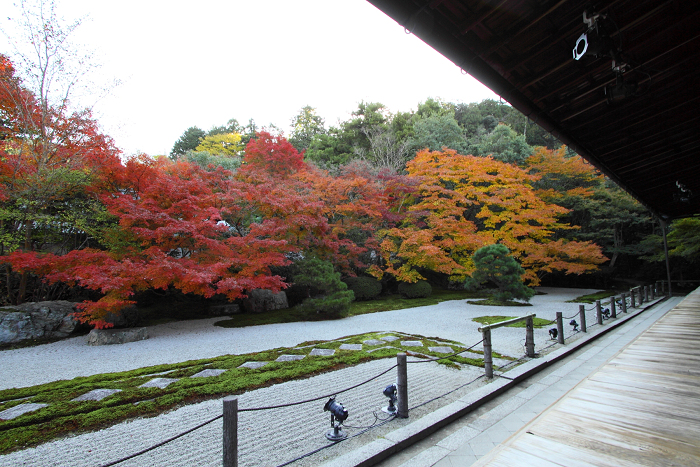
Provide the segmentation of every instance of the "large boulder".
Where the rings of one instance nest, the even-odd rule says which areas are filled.
[[[234,303],[228,303],[226,304],[214,305],[210,305],[207,310],[207,316],[225,316],[242,313],[239,305]]]
[[[18,306],[7,306],[0,309],[0,345],[18,343],[26,340],[64,338],[72,333],[80,323],[71,315],[76,312],[75,303],[66,301],[29,302]]]
[[[139,311],[135,305],[131,305],[123,308],[116,312],[109,312],[104,319],[107,322],[112,324],[114,328],[125,328],[134,327],[138,325],[140,321]]]
[[[256,289],[248,292],[248,297],[242,302],[247,313],[262,313],[268,311],[289,308],[286,292],[282,291],[275,293],[270,290],[262,289]]]
[[[94,329],[89,332],[87,343],[89,345],[105,345],[120,344],[148,339],[148,335],[147,328],[132,328],[128,329]]]

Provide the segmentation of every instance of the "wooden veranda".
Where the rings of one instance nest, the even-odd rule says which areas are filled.
[[[700,289],[696,289],[637,339],[530,423],[473,465],[478,466],[568,466],[690,466],[700,466]]]

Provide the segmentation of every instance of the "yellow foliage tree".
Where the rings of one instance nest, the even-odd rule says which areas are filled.
[[[197,151],[205,151],[215,155],[221,155],[233,157],[239,156],[244,148],[241,142],[241,135],[238,133],[228,133],[222,134],[210,135],[203,138],[195,149]]]
[[[558,218],[567,212],[565,208],[543,201],[532,188],[532,184],[537,178],[516,166],[486,157],[463,156],[452,150],[442,151],[421,150],[407,165],[408,176],[420,179],[421,183],[408,210],[413,214],[395,228],[381,231],[381,251],[385,266],[383,271],[393,275],[400,281],[414,282],[423,278],[420,273],[420,268],[448,274],[454,280],[462,280],[474,270],[472,258],[475,251],[484,246],[499,243],[505,245],[526,271],[523,277],[531,286],[539,283],[539,274],[560,270],[577,274],[594,270],[606,259],[598,246],[590,242],[554,240],[554,231],[572,227],[559,223]]]

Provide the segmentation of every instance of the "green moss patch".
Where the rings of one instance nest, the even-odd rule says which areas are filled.
[[[481,324],[492,324],[516,318],[512,316],[480,316],[472,319],[472,320]],[[535,317],[533,319],[533,326],[536,328],[542,328],[551,324],[552,324],[552,321]],[[526,321],[522,321],[508,325],[505,327],[513,327],[526,328]]]
[[[591,294],[583,295],[576,298],[572,300],[567,301],[567,303],[585,303],[592,304],[597,300],[601,300],[618,294],[619,292],[612,290],[605,290],[607,291],[602,291]]]
[[[140,368],[135,370],[82,377],[23,388],[0,390],[0,411],[27,402],[44,403],[48,406],[10,420],[0,420],[0,454],[36,445],[70,433],[94,431],[134,417],[153,416],[182,405],[244,392],[294,379],[299,379],[369,361],[394,357],[400,352],[427,358],[441,358],[446,356],[429,351],[429,347],[448,344],[458,352],[466,349],[453,341],[416,335],[385,333],[367,333],[345,337],[331,341],[310,341],[291,348],[279,348],[241,355],[227,355],[213,358]],[[340,350],[341,344],[361,344],[367,340],[380,338],[393,335],[399,339],[386,343],[386,347],[372,352],[364,351]],[[120,389],[121,391],[99,401],[73,401],[73,399],[94,389]],[[483,367],[483,359],[452,356],[447,364],[459,368],[459,364]],[[152,387],[141,388],[143,384],[157,377],[180,379],[164,388]],[[204,369],[227,369],[219,376],[190,378]],[[336,350],[333,356],[308,356],[313,347]],[[250,361],[266,361],[270,363],[259,369],[239,368],[243,363]],[[274,361],[282,354],[307,356],[302,360],[282,362]],[[405,347],[400,344],[402,340],[422,341],[424,347]]]

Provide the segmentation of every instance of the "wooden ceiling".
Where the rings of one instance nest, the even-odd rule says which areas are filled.
[[[512,105],[587,159],[662,218],[668,220],[700,213],[700,0],[611,0],[594,3],[574,0],[368,0],[402,26],[489,87]],[[589,27],[584,21],[584,10],[589,16],[598,15],[596,23],[600,35],[608,36],[603,52],[597,57],[589,53],[574,61],[573,50],[579,38]],[[613,70],[613,58],[616,65],[623,64],[619,73]],[[619,94],[619,99],[610,99],[611,92]],[[594,33],[588,33],[592,48]]]

